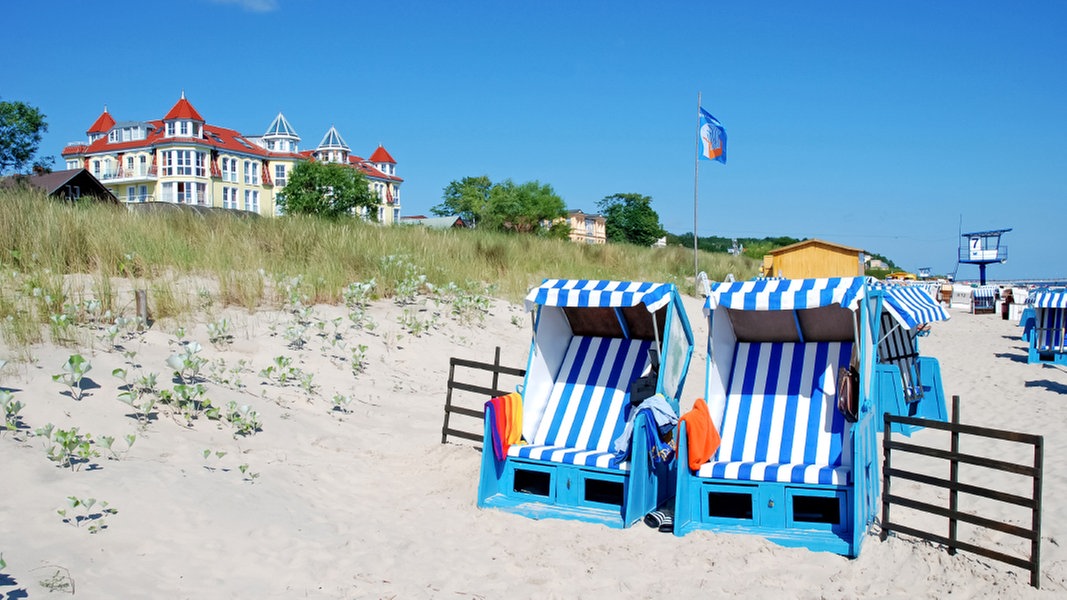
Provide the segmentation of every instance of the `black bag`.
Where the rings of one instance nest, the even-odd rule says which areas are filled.
[[[654,349],[649,349],[649,356],[651,369],[649,374],[634,379],[629,386],[630,402],[632,406],[640,405],[644,400],[656,394],[656,388],[658,379],[659,359],[658,352]]]

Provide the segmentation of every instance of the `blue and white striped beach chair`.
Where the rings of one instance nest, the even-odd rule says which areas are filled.
[[[972,290],[971,310],[972,314],[987,314],[996,312],[996,306],[997,288],[993,286],[982,286]]]
[[[629,459],[619,462],[612,447],[626,426],[632,381],[650,372],[650,353],[660,357],[656,391],[664,396],[676,413],[693,346],[692,333],[677,291],[673,284],[578,280],[547,280],[528,294],[525,306],[535,313],[534,333],[522,393],[523,444],[511,445],[502,461],[497,459],[490,448],[491,424],[487,421],[478,496],[478,506],[499,508],[534,518],[551,517],[599,522],[616,527],[629,527],[673,494],[673,473],[665,463],[652,464],[649,457],[647,422],[637,419],[633,432]]]
[[[864,279],[858,278],[760,281],[714,285],[705,306],[709,327],[708,365],[705,394],[712,422],[721,437],[721,444],[710,460],[694,470],[687,467],[689,435],[684,426],[679,428],[679,461],[674,522],[676,536],[699,529],[760,535],[778,543],[856,556],[875,510],[879,485],[872,406],[869,392],[874,350],[871,310]],[[850,422],[838,408],[840,369],[854,367],[858,375],[854,390],[858,420]]]
[[[1037,292],[1033,295],[1034,325],[1029,337],[1028,363],[1036,363],[1067,364],[1067,290]]]
[[[949,313],[922,287],[912,286],[872,284],[871,293],[882,298],[882,308],[877,348],[878,362],[875,366],[874,399],[876,410],[876,428],[880,433],[884,427],[883,413],[888,412],[894,415],[918,417],[944,421],[948,419],[939,363],[934,357],[921,356],[918,345],[918,328],[925,324],[949,319]],[[919,427],[896,423],[893,431],[909,435]]]

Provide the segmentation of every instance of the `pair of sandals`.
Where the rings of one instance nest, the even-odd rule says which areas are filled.
[[[664,507],[653,511],[645,516],[643,520],[646,525],[652,528],[657,529],[661,532],[672,533],[674,529],[673,520],[673,508],[669,507]]]

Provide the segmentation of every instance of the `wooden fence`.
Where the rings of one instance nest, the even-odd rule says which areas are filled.
[[[950,555],[962,550],[1028,570],[1032,587],[1039,588],[1040,568],[1041,510],[1043,450],[1043,436],[959,424],[959,396],[952,396],[952,421],[948,422],[885,414],[884,432],[883,504],[881,540],[885,540],[890,532],[901,533],[946,546]],[[1021,496],[959,481],[959,467],[963,463],[1029,477],[1032,482],[1032,496]],[[1020,443],[1033,446],[1033,464],[1019,464],[960,452],[960,435]],[[960,522],[1030,540],[1030,558],[1023,558],[959,540],[957,536],[957,529]],[[1031,523],[1029,528],[1005,523],[960,510],[958,497],[961,493],[1030,509]],[[913,425],[950,432],[950,451],[893,440],[891,423]],[[893,505],[948,518],[948,536],[907,526],[890,520],[890,510]],[[892,467],[892,454],[898,452],[920,455],[948,461],[949,478],[945,479]],[[893,494],[890,489],[893,479],[903,479],[948,490],[948,506],[944,507]]]
[[[511,390],[501,390],[500,375],[523,378],[526,370],[500,365],[500,347],[496,347],[493,364],[451,357],[444,413],[441,442],[445,444],[450,436],[481,442],[483,437],[484,403],[494,397],[505,395],[515,390],[513,385]],[[458,381],[456,375],[457,367],[464,370],[465,376],[474,376],[469,371],[491,372],[491,383],[487,386]],[[468,418],[463,421],[463,429],[458,429],[451,421],[452,414]],[[465,393],[454,397],[454,391]]]

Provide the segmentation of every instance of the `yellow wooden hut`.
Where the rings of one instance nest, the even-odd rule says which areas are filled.
[[[785,277],[791,279],[860,276],[865,274],[863,250],[817,239],[811,239],[776,249],[765,255],[761,269],[761,275],[767,277]]]

